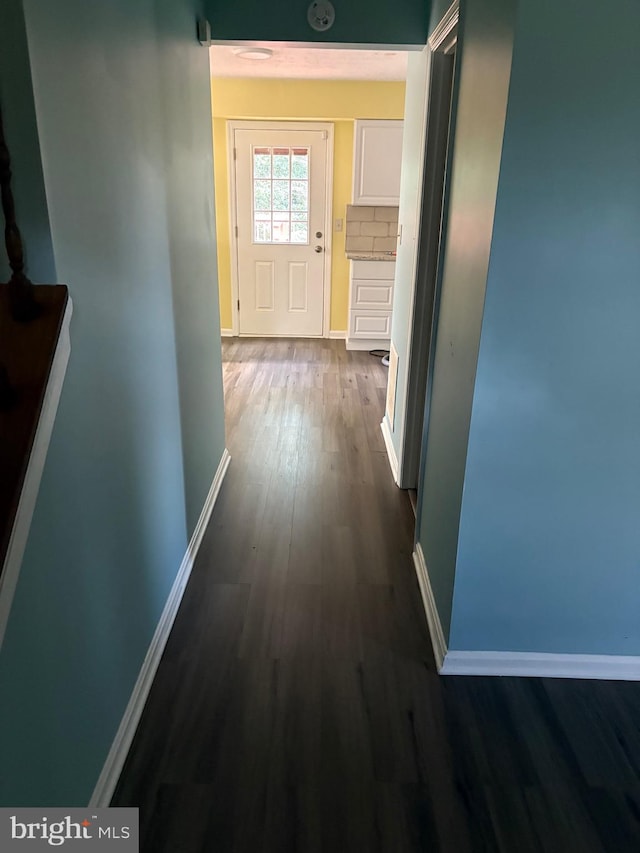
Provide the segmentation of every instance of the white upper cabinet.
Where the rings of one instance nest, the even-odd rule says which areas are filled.
[[[398,120],[355,120],[353,203],[357,205],[384,205],[395,206],[399,205],[401,163],[402,159],[402,144],[403,122]]]

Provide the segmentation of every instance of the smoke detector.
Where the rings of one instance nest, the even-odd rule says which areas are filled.
[[[335,19],[335,10],[330,0],[318,0],[318,2],[313,2],[308,6],[307,19],[309,24],[314,31],[323,32],[328,30],[333,26]]]

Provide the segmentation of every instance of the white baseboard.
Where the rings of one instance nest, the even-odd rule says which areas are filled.
[[[413,555],[413,559],[427,620],[437,670],[441,672],[447,651],[447,647],[441,623],[431,585],[421,544],[417,543]]]
[[[421,545],[417,543],[413,558],[428,624],[437,668],[441,676],[503,676],[606,680],[640,681],[640,656],[567,654],[501,651],[466,651],[448,650],[436,606]]]
[[[1,649],[18,581],[38,494],[71,350],[70,325],[74,304],[69,296],[66,306],[45,390],[41,409],[23,483],[18,505],[0,577],[0,647]]]
[[[330,330],[328,334],[328,339],[338,339],[342,340],[346,339],[347,335],[346,330],[338,331]]]
[[[113,795],[132,742],[167,641],[177,613],[212,511],[218,496],[231,459],[229,452],[225,449],[197,524],[162,613],[119,727],[89,803],[89,807],[108,807]]]
[[[233,329],[227,328],[221,328],[220,333],[221,333],[221,337],[234,337],[234,334]]]
[[[390,350],[390,339],[356,339],[347,337],[346,338],[346,349],[349,350],[369,351],[374,350]]]
[[[574,679],[623,680],[640,681],[640,656],[563,654],[523,652],[467,651],[448,651],[440,671],[441,675],[466,675],[543,677]]]
[[[387,455],[394,480],[397,486],[399,484],[399,466],[398,461],[393,444],[391,434],[386,415],[385,415],[381,424],[381,429],[385,444]]]

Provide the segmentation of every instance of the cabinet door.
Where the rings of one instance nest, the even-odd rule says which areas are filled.
[[[393,282],[376,280],[354,279],[352,283],[352,309],[370,309],[391,310],[393,303]]]
[[[385,120],[355,120],[354,173],[353,198],[354,204],[387,206],[395,206],[399,204],[403,125],[403,121]]]
[[[391,312],[385,311],[363,310],[354,310],[350,312],[350,319],[348,339],[386,340],[390,338],[391,320]]]
[[[395,268],[395,262],[377,261],[351,261],[350,309],[354,311],[383,310],[391,311],[393,302],[393,295]]]

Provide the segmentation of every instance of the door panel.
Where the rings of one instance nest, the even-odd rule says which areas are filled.
[[[237,235],[237,260],[239,299],[239,333],[245,335],[321,336],[323,331],[324,298],[327,143],[326,130],[272,129],[267,125],[264,130],[234,128]]]
[[[295,311],[306,312],[308,309],[308,266],[307,262],[291,262],[289,265],[289,311]]]
[[[273,312],[275,308],[275,302],[274,261],[256,261],[254,267],[254,275],[253,277],[255,289],[254,309],[256,312],[263,311]]]

